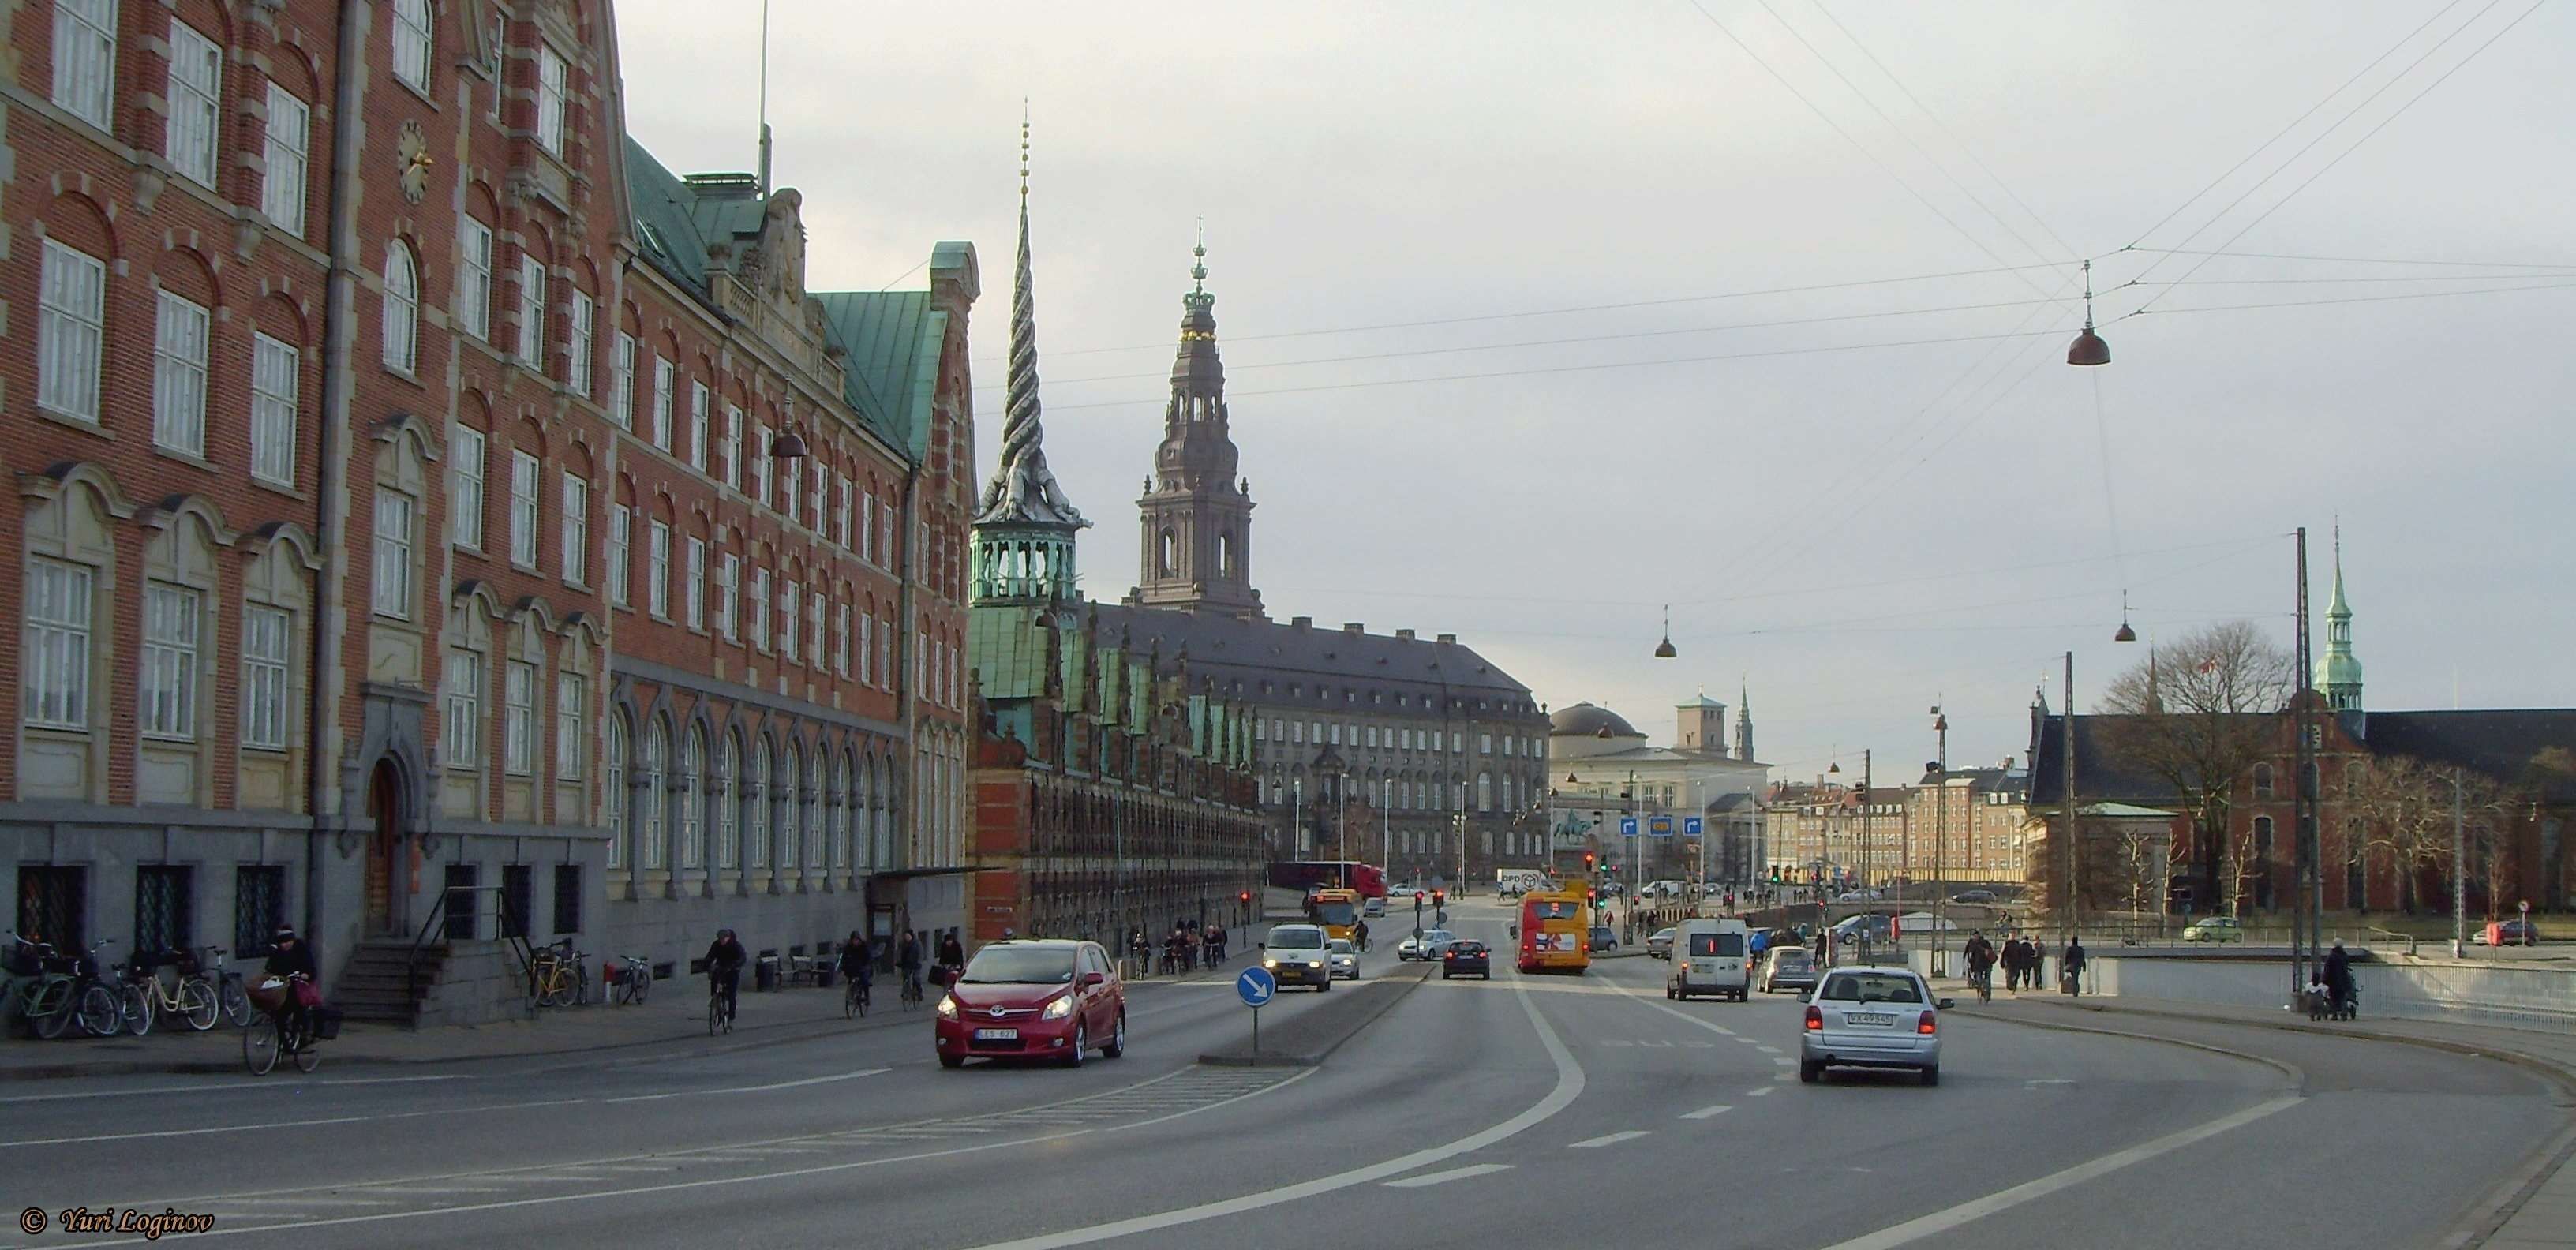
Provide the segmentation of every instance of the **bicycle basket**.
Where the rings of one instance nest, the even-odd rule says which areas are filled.
[[[76,956],[55,956],[44,956],[40,961],[43,972],[60,975],[79,975],[83,962]]]
[[[344,1016],[343,1010],[335,1007],[324,1006],[313,1009],[312,1016],[315,1039],[325,1041],[335,1040],[339,1035]]]
[[[196,975],[203,969],[200,957],[194,951],[179,951],[173,953],[170,962],[183,977]]]
[[[36,976],[42,971],[42,962],[29,948],[12,944],[11,949],[0,953],[0,973],[15,977]]]
[[[287,982],[274,978],[246,985],[245,992],[248,1000],[255,1009],[265,1012],[276,1012],[288,1002],[290,990]]]

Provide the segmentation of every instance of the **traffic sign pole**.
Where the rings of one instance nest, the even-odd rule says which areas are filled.
[[[1258,1030],[1259,1010],[1276,994],[1276,978],[1265,968],[1256,965],[1247,968],[1235,978],[1238,996],[1253,1011],[1252,1042],[1252,1055],[1257,1060],[1260,1054]]]

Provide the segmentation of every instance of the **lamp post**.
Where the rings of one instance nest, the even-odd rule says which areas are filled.
[[[1946,773],[1946,718],[1937,704],[1930,708],[1936,734],[1937,754],[1931,769],[1935,785],[1936,817],[1934,862],[1935,884],[1932,967],[1936,975],[1945,975],[1947,934],[1945,929],[1947,890],[1946,863],[1946,816],[1949,788]]]

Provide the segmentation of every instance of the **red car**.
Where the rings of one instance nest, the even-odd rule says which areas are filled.
[[[1126,1016],[1123,983],[1104,949],[1096,943],[1067,940],[996,941],[979,949],[936,1007],[936,1050],[943,1068],[958,1068],[969,1058],[1051,1058],[1067,1066],[1079,1066],[1092,1048],[1113,1059],[1124,1053]]]

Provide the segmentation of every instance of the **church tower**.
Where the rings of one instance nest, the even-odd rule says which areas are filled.
[[[1755,760],[1754,734],[1749,702],[1749,684],[1740,690],[1735,729],[1735,754],[1738,761],[1751,762]]]
[[[999,462],[983,494],[972,525],[971,570],[973,602],[978,605],[1013,603],[1044,605],[1067,603],[1079,596],[1074,549],[1079,529],[1090,525],[1070,503],[1048,467],[1043,452],[1035,337],[1028,205],[1028,126],[1023,122],[1021,207],[1006,380],[1006,409]]]
[[[2334,578],[2327,614],[2327,646],[2325,654],[2317,660],[2314,681],[2328,708],[2338,712],[2363,710],[2362,665],[2352,652],[2352,613],[2346,599],[2340,563],[2340,532],[2335,537]]]
[[[1193,250],[1193,289],[1183,296],[1184,311],[1166,415],[1166,432],[1139,504],[1141,513],[1140,580],[1127,602],[1144,606],[1210,610],[1248,618],[1265,615],[1249,577],[1249,515],[1253,506],[1246,481],[1237,477],[1238,452],[1231,440],[1212,310],[1214,296],[1205,291],[1204,237]]]

